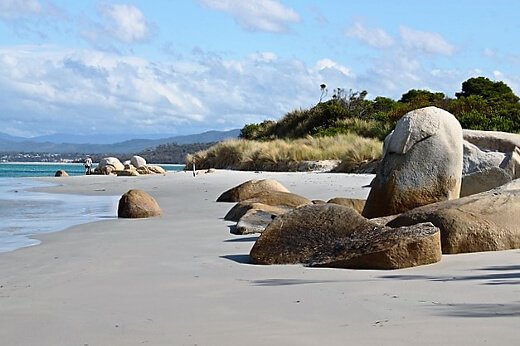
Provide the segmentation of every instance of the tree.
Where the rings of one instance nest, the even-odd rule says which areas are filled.
[[[441,92],[432,92],[427,90],[411,89],[407,93],[403,94],[399,102],[405,103],[420,102],[429,102],[434,103],[442,100],[445,98],[445,94]]]
[[[458,99],[474,95],[483,97],[486,101],[497,102],[503,102],[516,103],[519,101],[519,97],[514,94],[511,88],[501,81],[496,82],[484,77],[478,77],[474,78],[471,78],[462,83],[462,91],[455,94]]]

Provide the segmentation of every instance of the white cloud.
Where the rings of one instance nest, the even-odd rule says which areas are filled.
[[[79,51],[55,49],[51,47],[18,47],[14,49],[0,49],[0,111],[6,124],[23,122],[26,126],[44,132],[60,131],[77,132],[94,127],[103,132],[123,133],[133,128],[135,134],[143,129],[153,132],[166,127],[172,128],[184,124],[201,122],[207,110],[195,93],[186,92],[170,67],[152,63],[138,58],[119,56],[97,51]]]
[[[296,23],[300,21],[300,17],[296,11],[285,6],[276,0],[249,0],[245,1],[223,0],[198,0],[205,6],[212,9],[229,13],[242,28],[249,31],[262,31],[276,33],[287,32],[289,23]]]
[[[339,79],[344,76],[337,68],[341,69],[340,63],[320,71],[309,67],[299,60],[282,60],[270,52],[257,53],[241,59],[224,59],[213,53],[199,51],[183,60],[168,63],[154,62],[139,58],[108,53],[103,51],[62,49],[48,46],[19,46],[10,48],[0,48],[0,112],[4,126],[14,133],[28,133],[28,128],[36,132],[31,135],[44,133],[61,132],[87,133],[94,128],[101,133],[185,133],[198,130],[236,128],[246,123],[262,121],[267,118],[277,118],[294,108],[312,106],[319,98],[319,85],[330,76]]]
[[[0,18],[11,18],[30,15],[37,15],[43,13],[43,8],[38,0],[0,0]]]
[[[81,31],[81,36],[92,44],[97,48],[101,48],[106,50],[117,51],[116,47],[114,47],[114,43],[121,42],[119,43],[130,44],[147,40],[151,35],[151,31],[150,26],[144,14],[136,7],[132,5],[122,4],[114,4],[112,5],[102,5],[98,8],[98,12],[101,17],[101,22],[97,22],[88,18],[83,18],[83,28]]]
[[[125,43],[129,43],[141,41],[147,38],[150,32],[150,30],[145,17],[141,11],[136,7],[132,5],[120,5],[114,4],[103,9],[103,14],[107,20],[107,31],[115,38]]]
[[[451,55],[455,52],[455,47],[444,39],[442,36],[436,33],[415,30],[402,25],[400,28],[400,34],[405,47],[420,51],[421,52],[430,54]]]
[[[319,71],[321,71],[325,69],[332,69],[336,70],[340,72],[346,76],[350,76],[350,70],[349,68],[329,59],[325,58],[327,59],[322,59],[317,62],[315,68]]]
[[[382,29],[378,28],[369,28],[359,21],[357,21],[345,31],[346,36],[357,39],[370,46],[377,48],[387,48],[393,45],[394,41],[392,37]]]

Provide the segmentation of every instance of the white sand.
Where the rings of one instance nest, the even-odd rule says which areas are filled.
[[[361,187],[371,181],[371,176],[355,176],[339,174],[277,173],[253,173],[220,171],[194,177],[184,172],[152,177],[71,177],[50,179],[64,185],[52,188],[54,192],[92,194],[121,194],[132,188],[141,188],[155,197],[163,209],[164,216],[142,220],[110,220],[78,226],[65,231],[43,236],[43,244],[0,255],[0,345],[431,345],[520,345],[520,250],[445,256],[438,264],[394,271],[369,271],[308,268],[301,266],[257,266],[246,264],[255,236],[232,236],[223,217],[233,204],[213,202],[222,191],[252,178],[274,177],[294,192],[313,199],[327,199],[338,196],[365,197],[369,190]]]

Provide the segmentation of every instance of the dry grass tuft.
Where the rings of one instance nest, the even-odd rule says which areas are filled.
[[[341,172],[351,172],[365,162],[378,159],[381,155],[382,143],[378,140],[366,138],[353,134],[342,134],[332,137],[307,137],[302,139],[288,140],[279,139],[265,142],[239,139],[235,140],[228,140],[217,144],[209,149],[186,156],[186,168],[191,170],[193,161],[198,169],[207,169],[211,168],[243,170],[285,171],[297,166],[295,163],[306,161],[341,160]]]

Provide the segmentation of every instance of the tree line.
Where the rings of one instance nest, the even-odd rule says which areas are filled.
[[[319,103],[308,109],[300,109],[287,113],[278,121],[266,120],[260,123],[248,124],[242,128],[240,137],[245,139],[260,140],[266,140],[280,138],[301,138],[309,135],[314,136],[331,136],[341,133],[355,133],[365,137],[383,139],[394,128],[396,121],[409,111],[428,106],[436,106],[454,114],[464,128],[468,129],[501,131],[516,133],[520,133],[520,98],[514,94],[511,88],[502,81],[493,81],[484,77],[477,77],[469,79],[462,83],[461,91],[450,97],[441,92],[433,92],[428,90],[412,89],[407,92],[398,100],[380,96],[376,97],[372,100],[367,99],[368,91],[355,91],[336,88],[330,100]]]

